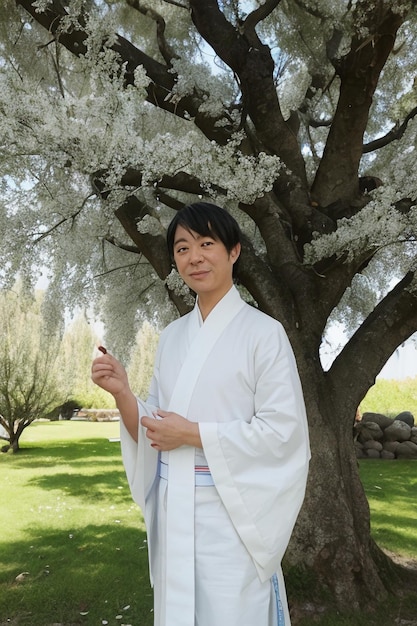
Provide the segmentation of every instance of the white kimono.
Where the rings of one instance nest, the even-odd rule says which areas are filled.
[[[295,361],[287,336],[280,323],[242,301],[236,288],[232,287],[203,322],[197,305],[192,312],[169,325],[161,334],[149,398],[146,404],[138,399],[140,416],[151,416],[156,408],[173,411],[199,423],[203,452],[194,449],[185,445],[164,455],[169,471],[167,492],[164,496],[166,537],[158,537],[160,498],[158,469],[159,455],[150,445],[143,428],[139,426],[139,444],[134,443],[121,422],[122,455],[133,497],[142,509],[147,527],[151,581],[163,557],[167,569],[163,576],[166,593],[163,601],[165,606],[154,626],[193,626],[197,623],[199,579],[195,580],[196,565],[194,552],[197,532],[195,493],[199,488],[194,486],[194,465],[206,462],[213,478],[216,494],[227,512],[226,519],[240,539],[256,570],[260,583],[273,579],[278,581],[279,597],[284,611],[278,624],[290,625],[281,562],[303,501],[310,458],[307,423],[302,392]],[[257,626],[271,626],[272,621],[264,624],[257,620]]]

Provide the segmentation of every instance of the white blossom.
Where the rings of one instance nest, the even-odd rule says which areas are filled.
[[[134,71],[134,83],[126,87],[127,70],[111,47],[119,36],[129,36],[133,43],[164,66],[148,18],[137,15],[134,24],[125,4],[71,0],[64,4],[68,15],[60,31],[85,28],[87,53],[76,58],[61,46],[55,49],[50,35],[28,19],[22,28],[21,15],[13,0],[5,0],[4,25],[0,42],[0,236],[3,263],[0,269],[0,283],[11,284],[19,270],[28,277],[28,283],[35,284],[40,265],[49,278],[49,294],[44,305],[53,324],[60,324],[59,314],[79,303],[89,303],[106,318],[108,337],[118,343],[121,354],[128,353],[132,337],[144,313],[160,322],[174,314],[163,283],[142,256],[122,248],[132,246],[115,213],[131,194],[147,205],[149,214],[137,222],[139,233],[162,234],[173,213],[157,196],[166,179],[182,174],[200,183],[201,197],[214,199],[241,219],[238,202],[250,204],[270,190],[285,168],[281,160],[258,147],[253,155],[247,153],[248,138],[243,131],[236,132],[224,146],[211,141],[194,125],[193,113],[186,113],[184,119],[161,110],[151,104],[152,82],[141,64]],[[328,126],[307,129],[304,121],[332,119],[340,85],[326,54],[326,46],[334,41],[333,60],[348,54],[352,35],[368,38],[367,13],[376,3],[363,0],[305,0],[306,12],[285,1],[256,28],[261,40],[269,44],[277,64],[277,90],[284,118],[299,109],[301,150],[311,182],[314,178],[327,138]],[[404,272],[415,265],[416,207],[401,211],[394,207],[407,198],[412,206],[417,197],[416,159],[417,121],[411,119],[402,138],[361,159],[363,173],[373,172],[383,180],[383,186],[373,193],[372,202],[352,218],[338,221],[335,232],[314,239],[305,249],[308,264],[333,255],[354,261],[366,250],[378,257],[395,252],[396,263]],[[234,73],[215,58],[207,63],[209,52],[196,33],[187,10],[180,13],[174,4],[157,2],[157,9],[167,22],[166,37],[178,53],[172,64],[173,89],[165,94],[167,101],[180,107],[187,97],[200,114],[216,119],[215,129],[239,128],[242,121],[241,93]],[[374,98],[365,141],[387,132],[415,106],[415,54],[397,54],[387,61],[379,90]],[[357,305],[372,301],[370,277],[354,280],[346,298]],[[174,270],[167,278],[167,285],[191,304],[193,297]],[[249,217],[243,228],[262,257],[266,258],[265,244]],[[399,32],[396,47],[415,47],[414,27],[410,21]],[[411,5],[409,0],[378,3],[400,13]],[[255,2],[234,3],[238,14],[260,5]],[[172,201],[187,202],[192,195],[170,190]],[[122,185],[125,175],[134,171],[136,184],[128,188]],[[34,7],[40,12],[49,5],[50,0],[37,0]],[[237,18],[226,2],[224,8],[232,22]],[[124,324],[120,325],[120,302],[124,302]],[[320,87],[311,88],[312,77],[321,79]],[[373,292],[383,294],[382,283]],[[341,31],[340,40],[332,36]],[[83,26],[79,15],[87,19]]]
[[[184,282],[179,274],[176,269],[173,268],[170,273],[165,279],[165,283],[170,290],[171,290],[177,295],[183,298],[185,303],[191,306],[194,304],[194,297],[191,293],[189,288]]]
[[[154,236],[163,234],[165,232],[159,220],[151,215],[146,215],[138,222],[137,227],[139,232],[144,234],[146,233],[150,234]]]

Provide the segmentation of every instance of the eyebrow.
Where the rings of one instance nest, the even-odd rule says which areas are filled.
[[[180,243],[184,243],[185,242],[186,244],[187,240],[187,239],[183,237],[182,238],[176,239],[174,242],[174,246]]]
[[[208,238],[212,238],[213,240],[213,235],[201,235],[198,232],[196,238],[191,232],[190,235],[193,239],[197,241],[201,239]],[[174,246],[178,244],[179,243],[188,243],[188,239],[184,236],[183,237],[179,237],[179,238],[174,240]]]

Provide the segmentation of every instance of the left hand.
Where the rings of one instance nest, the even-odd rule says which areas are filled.
[[[188,445],[196,447],[202,447],[198,424],[190,421],[176,413],[158,409],[156,412],[156,417],[152,418],[147,416],[141,418],[141,423],[146,429],[146,436],[150,439],[152,447],[159,451],[167,451],[175,449],[183,445]],[[157,419],[158,417],[163,419]]]

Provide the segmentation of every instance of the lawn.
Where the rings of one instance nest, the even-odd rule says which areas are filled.
[[[366,492],[371,511],[371,530],[373,536],[380,547],[403,556],[417,559],[417,462],[413,460],[386,461],[378,459],[365,459],[360,461],[360,476]]]
[[[119,442],[108,440],[118,436],[118,423],[62,422],[36,423],[25,430],[21,440],[22,450],[16,455],[0,455],[1,488],[0,581],[0,623],[41,626],[57,623],[74,624],[152,626],[152,595],[147,576],[147,554],[144,527],[138,507],[132,501],[121,462]],[[23,582],[14,581],[22,573]]]
[[[152,626],[152,593],[148,582],[146,541],[142,517],[136,505],[132,502],[121,461],[119,443],[111,440],[118,437],[118,424],[113,422],[61,422],[37,422],[24,431],[21,442],[22,450],[17,454],[0,455],[1,488],[0,537],[0,626],[103,625]],[[417,479],[417,462],[365,460],[360,463],[361,477],[370,502],[373,535],[382,547],[407,557],[417,558]],[[316,623],[322,626],[392,625],[400,610],[392,604],[383,609],[373,622],[335,616]],[[405,600],[401,615],[410,618],[410,610]]]

